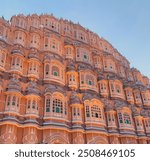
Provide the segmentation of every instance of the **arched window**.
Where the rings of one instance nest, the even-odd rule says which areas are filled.
[[[50,98],[47,98],[46,101],[46,112],[50,112]]]
[[[16,61],[16,65],[19,66],[20,62],[20,60],[17,56]]]
[[[27,108],[29,109],[31,105],[31,100],[28,100],[28,103]]]
[[[11,97],[9,95],[7,101],[7,106],[10,106]]]
[[[73,48],[69,46],[65,47],[65,52],[66,58],[74,59],[73,58]]]
[[[21,68],[22,68],[22,59],[18,57],[17,58],[16,56],[12,58],[12,66],[18,68],[16,69]]]
[[[15,64],[15,57],[13,57],[12,60],[12,66],[16,65]]]
[[[94,78],[90,75],[86,75],[86,81],[88,85],[94,85]]]
[[[55,40],[53,40],[51,45],[53,46],[50,46],[54,49],[57,48]]]
[[[52,75],[55,76],[59,76],[60,75],[59,72],[59,68],[56,66],[52,66]]]
[[[19,98],[17,98],[17,107],[19,107]]]
[[[92,59],[91,58],[90,51],[84,48],[77,48],[76,59],[78,61],[82,61],[88,63],[93,63],[91,61]]]
[[[123,120],[122,113],[120,111],[118,114],[119,123],[123,124]]]
[[[81,74],[81,84],[84,84],[84,74]]]
[[[130,112],[126,112],[126,110],[129,110],[125,108],[125,109],[124,111],[124,107],[122,111],[118,111],[118,117],[119,123],[121,127],[132,127],[132,123],[131,116]]]
[[[38,63],[34,61],[30,61],[29,63],[28,74],[33,74],[37,76],[39,75],[38,71],[39,65]]]
[[[86,117],[90,117],[90,113],[89,106],[86,106]]]
[[[45,116],[48,117],[52,117],[50,116],[54,117],[65,118],[67,117],[67,106],[66,99],[64,99],[64,95],[58,92],[53,93],[51,96],[51,94],[47,94],[45,97]]]
[[[73,116],[80,116],[80,109],[75,107],[73,109]]]
[[[46,64],[45,69],[45,74],[48,75],[49,73],[49,64]]]
[[[16,104],[16,96],[13,96],[12,101],[12,105],[15,106]]]
[[[109,80],[110,87],[110,91],[111,97],[118,97],[122,99],[125,99],[125,95],[124,95],[122,82],[121,82],[118,80]]]
[[[101,108],[96,105],[93,105],[91,108],[91,113],[92,117],[98,118],[102,118]]]
[[[115,68],[116,70],[115,63],[112,59],[108,58],[105,58],[104,61],[104,69],[108,71],[112,71],[115,72],[116,71]]]
[[[45,41],[45,48],[47,48],[49,46],[48,39],[46,36]]]
[[[129,115],[130,114],[124,113],[123,115],[124,119],[124,123],[127,124],[131,124],[131,119]]]
[[[53,112],[58,113],[63,113],[63,102],[59,99],[54,99],[53,102]]]
[[[111,86],[111,91],[114,92],[115,92],[114,88],[114,84],[112,82],[110,86]]]
[[[6,102],[6,107],[5,107],[7,112],[8,110],[12,111],[10,110],[17,112],[19,112],[19,108],[20,98],[16,95],[7,95]]]
[[[80,71],[79,76],[80,74],[80,89],[92,90],[98,92],[97,82],[97,78],[95,74],[91,71],[87,71],[83,70],[84,71]]]
[[[28,98],[27,102],[26,111],[27,114],[36,114],[37,116],[38,112],[38,99],[36,98]]]
[[[38,28],[39,27],[39,23],[38,19],[34,18],[31,22],[32,22],[32,26]]]
[[[87,100],[84,102],[85,107],[86,121],[101,123],[105,123],[105,121],[103,107],[102,103],[100,101],[93,99],[91,101]]]
[[[61,45],[59,40],[52,38],[50,40],[50,49],[51,51],[56,53],[60,55],[61,55]]]
[[[16,37],[15,43],[20,44],[24,46],[25,42],[25,40],[26,34],[24,32],[20,31],[16,31],[15,34],[15,39]]]
[[[121,93],[121,89],[120,85],[116,85],[116,89],[117,93]]]
[[[32,102],[32,109],[35,109],[36,107],[36,103],[34,99]]]
[[[107,86],[105,82],[101,82],[100,85],[100,90],[102,91],[106,91],[107,90]]]

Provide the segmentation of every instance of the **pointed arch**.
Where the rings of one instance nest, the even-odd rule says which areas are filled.
[[[54,135],[49,137],[45,139],[44,143],[53,144],[69,144],[69,143],[68,139],[65,138],[58,134],[59,135]]]
[[[99,137],[95,137],[87,142],[89,144],[108,144],[108,140],[106,138],[98,136]]]

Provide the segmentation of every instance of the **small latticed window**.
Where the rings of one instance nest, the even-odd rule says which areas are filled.
[[[63,102],[59,99],[54,99],[53,102],[53,112],[59,113],[63,113]]]
[[[7,102],[7,106],[11,105],[10,104],[10,99],[11,101],[10,96],[8,96]]]
[[[50,99],[48,99],[50,98],[46,99],[46,112],[50,112]]]
[[[36,105],[36,103],[34,99],[32,103],[32,108],[35,109]]]
[[[121,93],[121,89],[119,85],[116,85],[116,89],[117,93]]]
[[[123,122],[122,113],[118,113],[119,122],[122,124]]]
[[[15,106],[16,104],[16,99],[15,95],[12,99],[12,105]]]
[[[73,115],[76,116],[80,116],[80,109],[78,108],[73,108]]]
[[[90,115],[89,106],[86,106],[86,117],[90,117]]]
[[[56,71],[54,71],[53,74],[54,76],[58,76],[58,72]]]
[[[88,57],[85,53],[84,55],[84,59],[86,59],[87,61]]]
[[[49,64],[46,64],[45,70],[45,74],[48,75],[49,73]]]
[[[91,85],[93,84],[91,80],[88,80],[88,84]]]
[[[126,113],[123,114],[124,118],[124,123],[127,124],[131,124],[131,120],[129,115]]]
[[[52,66],[52,75],[57,76],[59,76],[59,68],[56,66]]]
[[[28,100],[28,104],[27,108],[29,109],[31,104],[31,100]]]
[[[91,111],[92,117],[98,118],[102,118],[101,107],[100,109],[97,105],[94,105],[91,107]]]

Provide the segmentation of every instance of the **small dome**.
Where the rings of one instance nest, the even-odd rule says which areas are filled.
[[[37,53],[31,53],[27,56],[30,58],[34,58],[39,60],[39,54]]]
[[[38,87],[36,82],[31,81],[31,83],[30,81],[26,91],[28,96],[29,93],[30,94],[40,95],[40,91]]]
[[[139,116],[140,115],[140,111],[134,106],[131,107],[134,117],[135,116]]]
[[[51,93],[51,94],[55,92],[59,92],[63,94],[64,96],[66,94],[65,90],[61,87],[57,85],[53,85],[51,84],[50,86],[50,84],[46,86],[45,89],[45,95],[47,93]]]
[[[51,60],[50,56],[51,55],[47,54],[44,56],[44,60]]]
[[[142,109],[141,111],[141,115],[145,117],[149,117],[149,114],[147,110]]]
[[[74,70],[75,70],[75,66],[74,63],[69,63],[67,66],[67,71]]]
[[[21,92],[21,86],[19,80],[16,78],[11,78],[8,86],[8,90],[6,91],[14,91]]]
[[[88,69],[93,70],[93,67],[92,66],[88,64],[89,65],[85,64],[81,64],[81,62],[78,67],[78,70],[84,70]]]
[[[81,104],[80,98],[78,97],[76,93],[73,92],[70,98],[70,104]]]

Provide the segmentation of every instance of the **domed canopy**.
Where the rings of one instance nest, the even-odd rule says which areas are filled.
[[[133,115],[134,116],[140,116],[140,110],[137,109],[136,106],[132,105],[131,108]]]
[[[67,67],[67,71],[74,70],[75,70],[75,67],[74,62],[73,64],[72,62],[68,64]]]
[[[28,96],[30,94],[40,95],[40,91],[38,87],[36,82],[30,81],[26,91]]]
[[[148,110],[142,109],[141,111],[141,115],[145,117],[149,117],[150,116],[150,112]]]
[[[61,87],[61,86],[49,84],[49,86],[48,84],[45,88],[45,95],[47,93],[51,93],[51,94],[57,91],[58,92],[62,93],[64,96],[66,93],[64,89],[64,88]]]
[[[6,91],[12,91],[21,92],[21,86],[19,80],[16,78],[11,78],[8,86],[8,90]]]
[[[24,56],[23,48],[19,45],[14,45],[13,50],[12,48],[11,54],[21,54],[19,55]]]
[[[72,94],[70,98],[70,104],[81,104],[80,98],[79,98],[75,92],[72,92]]]
[[[31,53],[27,56],[30,58],[34,58],[39,60],[39,54],[37,53]]]

